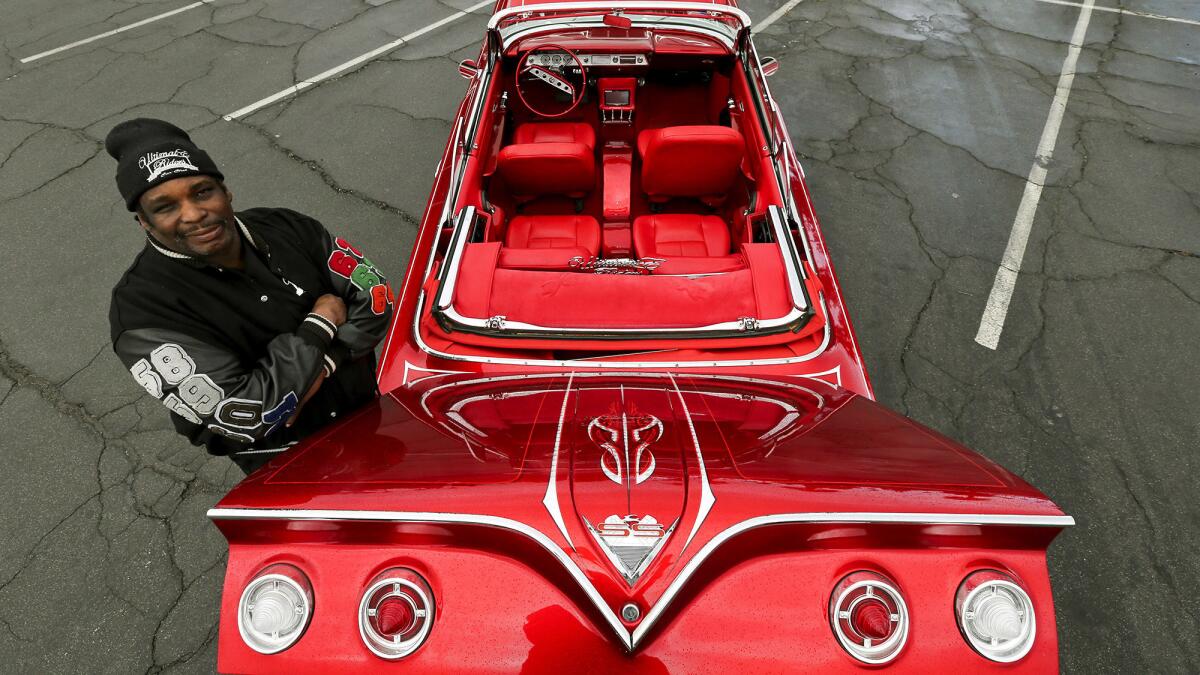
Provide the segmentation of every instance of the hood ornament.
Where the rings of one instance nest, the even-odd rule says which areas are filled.
[[[632,586],[640,577],[662,548],[677,524],[678,520],[666,528],[650,515],[641,516],[629,515],[622,517],[614,514],[609,516],[602,522],[597,525],[593,525],[585,519],[588,529],[615,568],[621,573],[628,585]]]

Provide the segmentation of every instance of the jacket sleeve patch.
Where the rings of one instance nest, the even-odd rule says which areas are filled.
[[[170,410],[176,414],[194,424],[198,425],[202,423],[199,415],[182,401],[179,397],[174,394],[170,394],[163,400],[163,404]]]
[[[232,398],[223,401],[217,406],[216,420],[223,426],[247,430],[253,430],[262,424],[262,402],[244,399]]]
[[[150,362],[162,377],[166,383],[173,386],[177,385],[195,373],[195,363],[179,345],[171,343],[161,345],[150,353]]]
[[[136,381],[152,396],[157,399],[162,398],[163,392],[163,383],[161,378],[152,368],[149,362],[144,358],[138,360],[130,369],[130,371]]]
[[[372,301],[371,308],[372,312],[377,315],[383,315],[387,310],[388,306],[394,302],[394,292],[388,284],[380,284],[371,288],[371,297]]]
[[[205,374],[194,374],[182,382],[178,387],[179,397],[202,416],[210,416],[216,411],[218,404],[224,396],[224,391]]]
[[[289,391],[286,396],[282,399],[278,405],[262,414],[262,419],[265,424],[271,425],[270,429],[265,433],[270,434],[286,422],[287,419],[295,412],[299,401],[297,396],[293,391]]]

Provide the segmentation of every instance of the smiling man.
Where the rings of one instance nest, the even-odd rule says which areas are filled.
[[[371,400],[376,394],[374,347],[385,333],[392,313],[393,295],[380,271],[354,246],[331,235],[317,220],[283,208],[257,208],[234,213],[231,193],[214,161],[182,130],[165,121],[140,118],[117,124],[106,138],[106,150],[118,161],[116,183],[125,203],[146,235],[146,244],[114,289],[109,322],[114,349],[136,381],[166,406],[178,431],[211,453],[230,456],[247,474],[304,436]]]

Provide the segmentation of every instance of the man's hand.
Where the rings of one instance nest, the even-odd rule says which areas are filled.
[[[326,378],[325,370],[321,368],[315,380],[298,405],[293,415],[289,417],[285,424],[286,427],[291,427],[298,418],[305,405],[318,391]],[[328,295],[322,297],[336,297]]]
[[[313,307],[312,312],[319,315],[328,320],[335,326],[340,326],[346,322],[347,318],[347,309],[343,300],[338,296],[331,294],[326,294],[319,297]]]

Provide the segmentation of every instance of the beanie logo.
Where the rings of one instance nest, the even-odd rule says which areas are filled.
[[[162,152],[152,152],[140,157],[138,167],[148,172],[147,182],[153,182],[162,176],[183,171],[200,171],[197,167],[191,163],[190,156],[187,151],[178,149]]]

